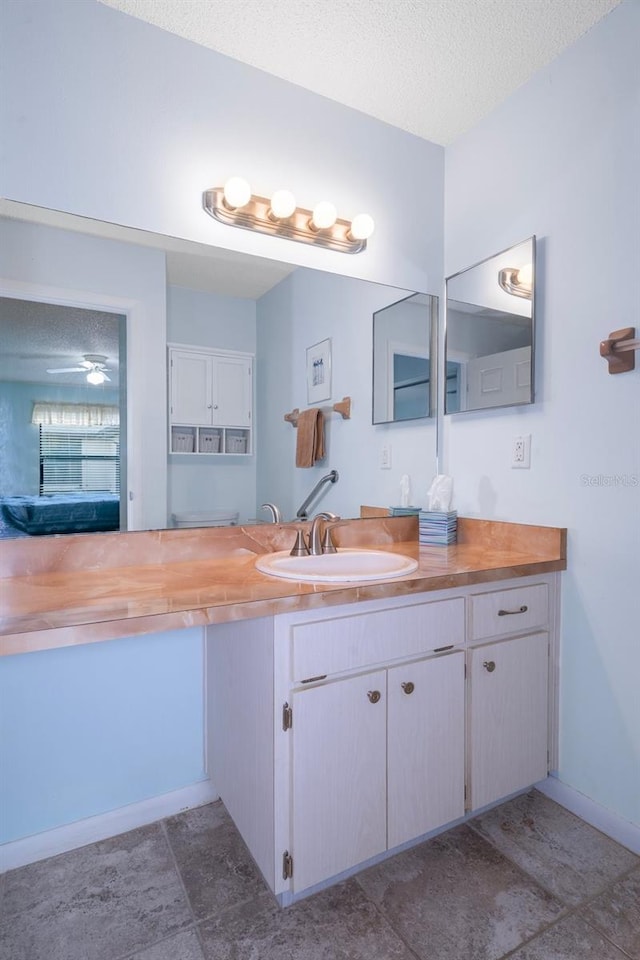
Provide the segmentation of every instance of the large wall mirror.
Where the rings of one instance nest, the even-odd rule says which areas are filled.
[[[535,236],[446,279],[445,360],[446,392],[444,413],[451,414],[490,408],[532,403],[534,398],[535,257]]]
[[[298,508],[321,478],[336,469],[340,481],[322,486],[310,510],[329,509],[346,518],[358,517],[361,505],[395,506],[402,474],[410,475],[416,489],[427,488],[435,472],[436,441],[434,420],[372,424],[373,317],[393,312],[393,304],[412,302],[423,326],[424,344],[415,347],[418,359],[429,352],[436,299],[402,289],[215,248],[3,201],[0,207],[0,335],[4,353],[0,367],[0,503],[9,498],[43,497],[42,424],[34,414],[35,404],[48,405],[54,416],[65,415],[64,407],[99,406],[105,422],[87,424],[86,437],[59,441],[56,478],[68,476],[72,458],[93,500],[109,486],[110,520],[119,530],[171,527],[174,512],[236,512],[240,523],[269,520],[262,503],[275,502],[285,521],[295,518]],[[168,454],[167,346],[173,342],[254,355],[255,444],[252,456]],[[297,430],[283,416],[307,405],[307,348],[327,339],[331,346],[331,396],[324,402],[327,456],[310,469],[295,468]],[[331,404],[351,396],[350,420],[331,413]],[[380,470],[380,449],[393,441],[393,469]],[[0,536],[15,537],[33,535],[6,520]],[[114,477],[114,408],[119,426],[118,477]],[[86,379],[93,362],[109,377],[95,384]],[[399,322],[397,341],[408,344],[406,331]]]
[[[375,313],[373,317],[373,424],[428,418],[433,415],[435,404],[435,360],[434,338],[437,332],[437,298],[421,294],[417,294],[394,303]]]

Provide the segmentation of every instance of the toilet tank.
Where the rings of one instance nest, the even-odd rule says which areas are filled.
[[[237,525],[240,513],[227,510],[211,510],[209,511],[183,512],[172,513],[172,521],[173,527],[180,528],[188,528],[203,527]]]

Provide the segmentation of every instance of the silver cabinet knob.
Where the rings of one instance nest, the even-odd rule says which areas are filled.
[[[484,661],[483,663],[483,667],[490,673],[494,671],[496,667],[496,665],[494,661]]]
[[[372,691],[368,691],[367,695],[370,702],[374,704],[378,702],[381,698],[381,693],[377,689]]]
[[[415,688],[414,683],[409,681],[410,682],[401,682],[401,686],[405,694],[409,695],[413,692]]]

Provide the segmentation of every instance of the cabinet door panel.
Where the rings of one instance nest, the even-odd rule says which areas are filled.
[[[212,423],[211,394],[211,359],[205,355],[187,352],[171,351],[171,419],[173,423],[207,425]]]
[[[477,647],[470,650],[470,752],[471,807],[476,809],[545,778],[547,774],[548,712],[548,634],[541,633]]]
[[[222,357],[216,357],[214,361],[214,423],[218,425],[248,427],[251,423],[250,413],[251,409],[251,385],[250,362],[244,358]]]
[[[390,849],[464,815],[464,652],[456,653],[389,669],[388,678],[388,845]]]
[[[293,817],[292,846],[294,891],[302,890],[373,856],[386,849],[386,673],[379,671],[374,673],[296,692],[293,698]],[[381,697],[373,704],[368,696],[369,691],[378,691]]]

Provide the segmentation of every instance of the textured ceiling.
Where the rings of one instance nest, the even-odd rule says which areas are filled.
[[[620,0],[100,0],[107,5],[344,104],[431,141],[446,145],[472,126],[615,7]]]
[[[119,316],[92,310],[9,298],[0,298],[0,382],[18,381],[87,386],[85,373],[48,374],[47,368],[68,368],[77,366],[85,354],[104,355],[111,382],[105,384],[105,388],[117,388],[119,384]],[[90,389],[98,395],[97,388]]]

